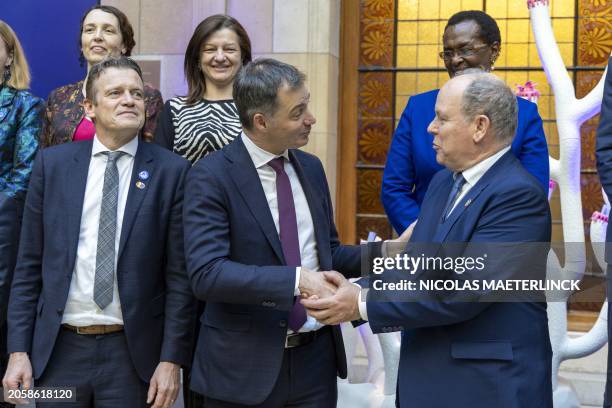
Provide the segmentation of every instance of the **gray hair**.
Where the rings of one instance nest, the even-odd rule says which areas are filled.
[[[96,64],[92,66],[88,74],[85,90],[86,98],[95,104],[96,92],[95,83],[104,72],[110,68],[127,69],[132,69],[137,73],[144,85],[144,82],[141,69],[139,66],[133,59],[125,56],[121,56],[119,57],[108,57]]]
[[[249,63],[240,70],[236,77],[233,87],[233,95],[243,129],[253,129],[253,116],[257,113],[264,113],[272,116],[278,108],[277,93],[284,84],[293,90],[300,88],[304,83],[306,76],[293,66],[274,59],[262,58]]]
[[[516,97],[510,88],[500,79],[491,74],[481,73],[472,73],[464,72],[463,75],[469,75],[473,78],[464,91],[462,99],[462,111],[465,118],[470,120],[474,118],[478,115],[484,115],[488,117],[490,121],[492,130],[498,139],[504,143],[511,144],[516,131],[518,119],[518,106]]]

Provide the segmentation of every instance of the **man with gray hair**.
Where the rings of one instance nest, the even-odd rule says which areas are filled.
[[[271,59],[260,59],[245,66],[235,80],[233,93],[244,131],[233,143],[199,161],[188,175],[184,218],[187,266],[195,296],[206,303],[193,364],[191,388],[206,396],[206,407],[335,407],[337,398],[336,376],[346,377],[346,359],[339,327],[324,325],[307,316],[297,298],[317,292],[322,296],[331,295],[336,289],[326,282],[321,271],[338,270],[349,276],[360,276],[361,252],[359,246],[340,245],[334,223],[331,198],[322,164],[315,156],[298,150],[307,143],[315,119],[309,108],[310,95],[304,83],[305,76],[293,66]],[[380,244],[369,247],[374,255],[380,254]]]
[[[509,301],[496,303],[481,301],[456,301],[456,297],[422,297],[377,289],[371,282],[393,282],[411,278],[416,285],[432,275],[444,282],[465,282],[464,270],[458,270],[459,261],[433,271],[421,266],[409,273],[399,267],[389,268],[370,280],[370,288],[365,299],[360,299],[360,289],[336,273],[325,273],[326,279],[339,288],[333,297],[301,300],[310,315],[326,325],[361,319],[368,320],[374,333],[403,331],[398,381],[398,407],[491,407],[501,405],[508,407],[552,407],[551,364],[552,354],[548,333],[545,303]],[[537,243],[519,246],[526,252],[496,251],[489,255],[482,270],[473,275],[476,279],[503,280],[521,257],[529,260],[528,276],[533,279],[544,279],[546,256],[530,257],[550,241],[551,223],[547,197],[536,179],[526,171],[510,150],[517,121],[517,102],[512,92],[501,80],[490,74],[468,74],[452,78],[440,91],[435,108],[436,116],[429,126],[437,161],[447,168],[435,174],[427,191],[419,218],[405,254],[413,258],[423,257],[421,250],[430,251],[435,256],[452,254],[453,260],[468,259],[479,253],[479,248],[498,248],[509,243]],[[466,299],[481,299],[487,293],[468,287],[462,295]]]

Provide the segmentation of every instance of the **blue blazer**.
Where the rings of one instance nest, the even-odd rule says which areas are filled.
[[[612,199],[612,57],[608,62],[608,69],[604,86],[604,93],[601,107],[600,122],[597,132],[596,143],[596,154],[598,175],[602,186],[609,199]],[[612,264],[612,246],[606,244],[605,261]],[[612,222],[608,222],[606,237],[606,242],[612,242]]]
[[[435,104],[439,89],[410,97],[396,130],[389,150],[383,177],[381,199],[389,220],[396,231],[400,234],[418,217],[425,194],[433,175],[444,167],[437,163],[432,145],[433,136],[427,132],[427,128],[435,116]],[[537,179],[547,192],[549,183],[549,162],[547,145],[540,117],[536,105],[522,98],[518,98],[518,125],[512,147],[512,151],[528,171]]]
[[[279,374],[283,357],[289,313],[294,301],[295,267],[286,265],[281,244],[258,173],[240,137],[221,150],[212,153],[197,162],[188,175],[184,214],[186,255],[189,276],[193,290],[197,298],[206,302],[206,308],[201,318],[202,324],[197,343],[192,370],[191,388],[209,397],[239,404],[254,405],[261,403],[271,392]],[[320,161],[313,155],[297,150],[289,150],[289,156],[302,185],[313,220],[320,270],[336,270],[348,276],[359,277],[361,268],[361,251],[359,246],[344,246],[340,244],[333,219],[332,204],[324,170]],[[346,359],[340,330],[336,325],[333,329],[337,369],[340,377],[346,378]],[[380,256],[380,245],[369,248]]]
[[[488,408],[498,406],[509,408],[539,407],[552,408],[551,364],[552,354],[549,338],[545,303],[491,302],[454,302],[446,300],[425,301],[417,299],[412,302],[367,302],[367,312],[370,325],[374,333],[403,330],[398,382],[399,407],[421,407],[438,408],[455,407]],[[440,220],[453,183],[452,173],[447,170],[440,171],[433,177],[408,249],[422,243],[490,243],[550,242],[551,220],[546,195],[537,181],[527,173],[512,153],[508,152],[495,163],[457,205],[445,223]],[[496,251],[495,265],[510,265],[518,259],[516,253]],[[505,268],[488,267],[480,279],[499,279],[504,277]],[[538,268],[528,272],[533,280],[545,276],[545,255]],[[458,255],[469,255],[470,247],[466,246]]]
[[[169,361],[188,366],[190,362],[195,310],[195,303],[190,290],[184,264],[182,213],[184,181],[190,166],[187,161],[155,145],[140,141],[136,155],[123,220],[116,273],[127,342],[132,362],[126,362],[126,367],[133,366],[143,381],[149,382],[159,361]],[[42,150],[35,161],[25,207],[20,247],[9,306],[9,325],[8,352],[29,352],[35,378],[39,378],[47,365],[58,334],[75,264],[84,196],[93,141],[84,141],[59,145]],[[134,187],[142,170],[150,173],[143,189]]]

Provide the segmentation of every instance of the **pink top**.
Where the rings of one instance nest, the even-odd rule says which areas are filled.
[[[73,141],[78,141],[89,140],[93,139],[96,131],[95,127],[92,121],[83,116],[81,121],[77,127],[73,136]]]

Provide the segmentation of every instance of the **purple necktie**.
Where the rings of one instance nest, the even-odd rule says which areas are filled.
[[[289,179],[284,169],[284,157],[278,157],[267,163],[276,171],[276,184],[279,219],[279,234],[282,247],[287,266],[301,266],[301,261],[298,232],[296,214],[292,191]],[[296,298],[289,317],[289,327],[296,332],[301,328],[306,321],[306,313],[304,308],[300,302]]]

